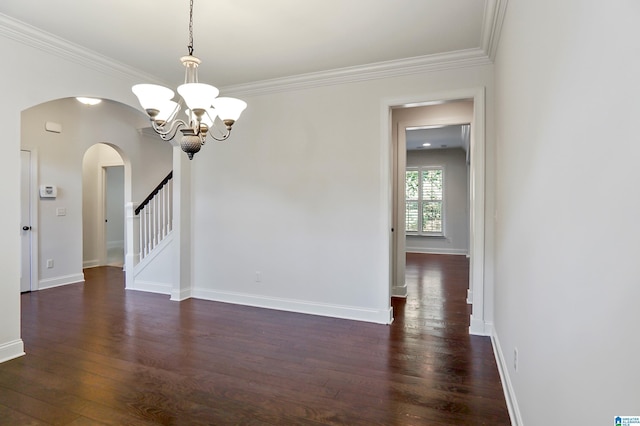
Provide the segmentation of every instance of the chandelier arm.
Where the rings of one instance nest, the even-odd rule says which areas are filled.
[[[209,119],[212,124],[212,126],[215,126],[215,122],[217,115],[215,115],[212,117],[209,112],[210,110],[211,109],[206,109],[205,112],[206,115]]]
[[[208,133],[212,139],[219,141],[223,141],[227,139],[230,135],[230,131],[231,129],[227,127],[224,132],[220,127],[218,123],[222,122],[220,118],[216,116],[212,117],[207,110],[206,112],[207,116],[208,116],[212,123]],[[221,135],[219,139],[212,134],[212,131],[216,131]]]
[[[184,106],[184,104],[183,99],[179,99],[174,108],[172,112],[169,116],[168,121],[173,122],[179,111],[181,111]]]
[[[225,134],[220,138],[216,137],[210,132],[208,132],[208,136],[217,141],[224,141],[229,138],[231,131],[232,130],[227,130]],[[214,127],[217,129],[215,130],[221,131],[217,128],[218,127],[214,125]]]
[[[153,130],[164,140],[170,140],[174,138],[178,130],[182,127],[189,127],[185,121],[181,120],[173,120],[168,130],[166,130],[162,127],[158,126],[154,121],[151,121]]]

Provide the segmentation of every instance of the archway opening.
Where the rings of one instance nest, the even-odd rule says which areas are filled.
[[[124,266],[125,232],[125,195],[124,160],[117,150],[105,143],[99,143],[90,147],[85,153],[82,166],[83,186],[82,194],[83,202],[83,268],[99,266]]]

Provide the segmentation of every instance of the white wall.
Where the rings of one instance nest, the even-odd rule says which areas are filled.
[[[495,331],[522,422],[527,425],[562,424],[612,425],[615,415],[640,415],[639,318],[640,272],[638,164],[640,149],[637,139],[637,125],[640,114],[640,49],[639,2],[631,1],[592,2],[539,0],[535,1],[510,1],[496,63],[497,107],[497,194]],[[519,350],[519,370],[513,368],[514,347]]]
[[[417,167],[440,166],[444,167],[444,188],[443,197],[444,237],[430,237],[411,235],[406,235],[406,251],[420,253],[459,254],[468,254],[469,229],[468,192],[468,167],[466,163],[466,153],[462,148],[450,149],[413,150],[407,152],[407,167]]]
[[[291,91],[247,98],[249,107],[239,122],[229,143],[206,146],[193,163],[193,209],[192,213],[194,294],[201,297],[383,322],[388,320],[389,298],[390,164],[390,135],[380,135],[380,109],[385,99],[492,85],[492,66],[485,66]],[[256,282],[256,272],[260,272],[260,282]]]

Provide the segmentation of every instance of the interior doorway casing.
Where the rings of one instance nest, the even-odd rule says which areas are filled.
[[[102,186],[103,190],[102,221],[104,224],[104,228],[103,232],[104,240],[101,247],[103,251],[101,256],[104,260],[104,265],[124,267],[125,233],[124,170],[124,164],[120,165],[102,165]],[[118,239],[114,239],[116,235]]]
[[[486,321],[484,272],[485,267],[485,161],[485,89],[482,87],[383,100],[381,108],[381,135],[382,185],[383,191],[382,200],[386,201],[385,210],[388,236],[387,257],[389,264],[389,285],[388,289],[389,301],[395,290],[404,286],[398,282],[398,277],[405,272],[398,267],[398,257],[405,254],[398,251],[404,247],[404,232],[399,232],[399,220],[396,203],[399,184],[396,178],[399,153],[397,144],[393,144],[393,136],[392,115],[392,109],[431,105],[443,102],[467,99],[473,100],[473,126],[470,139],[470,227],[469,232],[470,276],[468,300],[473,306],[469,330],[471,334],[482,335],[491,335],[490,323]]]
[[[31,228],[27,231],[20,230],[23,232],[28,232],[30,237],[30,242],[29,257],[28,261],[30,265],[30,291],[38,290],[39,277],[38,272],[39,259],[38,252],[38,179],[37,170],[38,172],[38,153],[37,149],[29,148],[22,148],[21,151],[29,153],[29,198],[30,210],[28,216],[28,223],[23,223],[19,226],[28,226]],[[21,263],[28,260],[23,258],[25,254],[21,254]],[[20,291],[25,291],[22,287]]]

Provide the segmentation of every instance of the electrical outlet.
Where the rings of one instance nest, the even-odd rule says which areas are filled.
[[[519,360],[518,353],[518,349],[516,348],[514,348],[513,365],[515,373],[516,372],[518,372],[518,364]]]
[[[261,273],[260,271],[256,271],[255,276],[255,282],[261,282]]]
[[[54,263],[53,259],[47,259],[46,263],[46,267],[48,268],[52,268],[54,267]]]

